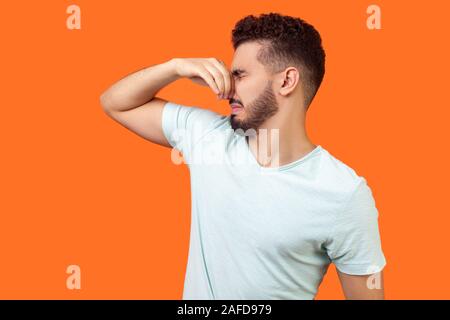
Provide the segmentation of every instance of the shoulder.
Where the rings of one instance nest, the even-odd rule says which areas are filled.
[[[220,126],[223,122],[226,116],[209,109],[193,106],[184,105],[169,101],[165,104],[162,115],[162,125],[164,132],[168,135],[176,133],[179,136],[187,136],[192,141],[197,140],[212,130]]]
[[[184,122],[188,124],[198,126],[198,125],[207,126],[211,126],[214,122],[226,117],[212,110],[207,109],[196,106],[192,106],[184,105],[173,102],[168,101],[164,107],[164,116],[168,117],[172,116],[175,120]]]
[[[338,205],[341,205],[348,201],[357,190],[362,189],[366,186],[368,188],[366,179],[362,176],[352,167],[342,160],[336,157],[327,150],[322,147],[322,153],[320,159],[320,178],[319,180],[322,188],[326,191],[325,193],[336,201]]]

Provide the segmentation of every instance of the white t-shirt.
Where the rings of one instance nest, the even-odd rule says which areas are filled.
[[[251,151],[244,135],[238,134],[231,129],[229,117],[203,108],[186,106],[168,102],[163,109],[162,125],[165,136],[171,145],[182,152],[190,171],[191,193],[191,224],[189,252],[182,299],[313,299],[331,262],[343,273],[358,275],[370,274],[382,270],[386,263],[381,247],[378,225],[378,213],[371,191],[364,178],[357,175],[353,169],[334,157],[320,145],[299,160],[277,167],[263,167],[259,165]]]

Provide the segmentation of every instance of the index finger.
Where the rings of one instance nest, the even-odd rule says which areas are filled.
[[[232,84],[231,73],[227,68],[225,64],[222,60],[214,59],[212,61],[217,68],[223,73],[224,77],[224,89],[223,96],[224,98],[228,98],[230,96],[232,88]]]

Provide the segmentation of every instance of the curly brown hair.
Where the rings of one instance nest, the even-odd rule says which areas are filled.
[[[232,42],[234,50],[242,43],[250,41],[255,41],[261,44],[262,46],[257,55],[257,60],[264,65],[267,71],[271,74],[280,72],[290,66],[296,67],[305,79],[304,83],[305,89],[305,106],[308,108],[316,94],[324,77],[325,69],[325,54],[319,32],[314,27],[301,19],[272,12],[265,14],[260,14],[258,18],[253,15],[248,15],[237,22],[232,32]]]

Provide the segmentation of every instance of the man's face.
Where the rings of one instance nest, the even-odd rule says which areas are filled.
[[[232,109],[232,113],[230,119],[231,126],[235,130],[240,128],[245,131],[249,129],[257,130],[264,122],[278,111],[278,104],[272,86],[272,82],[264,67],[256,58],[259,49],[261,45],[255,42],[248,42],[239,45],[235,52],[231,69],[235,87],[235,94],[230,100],[230,106],[236,104],[242,107],[240,108]]]

